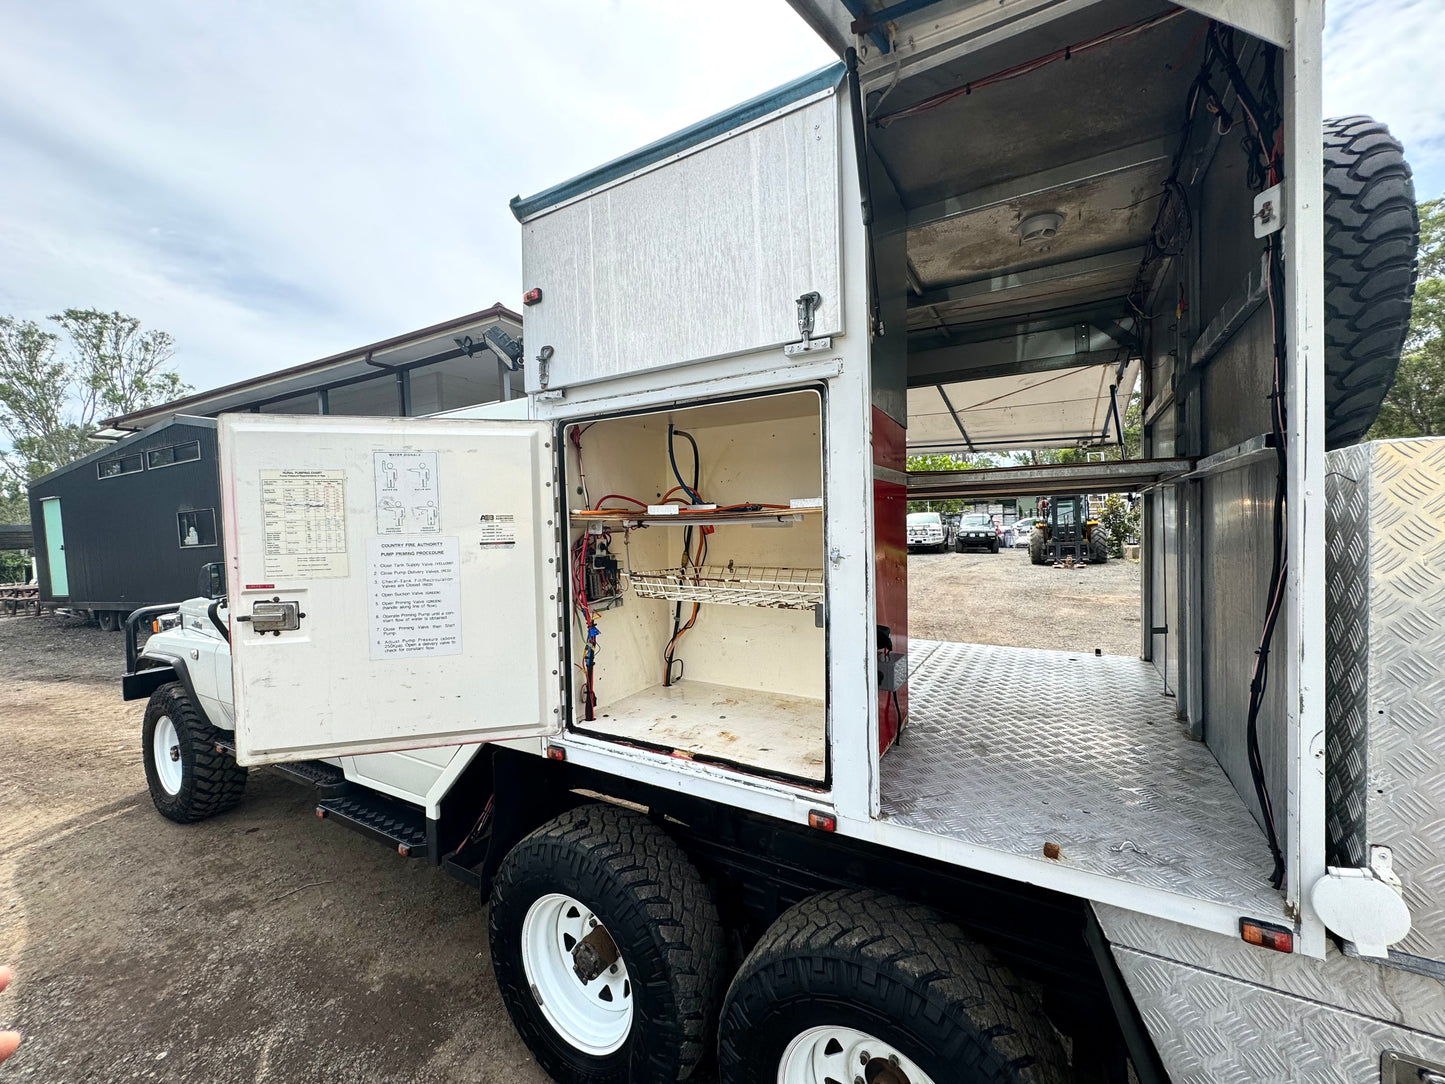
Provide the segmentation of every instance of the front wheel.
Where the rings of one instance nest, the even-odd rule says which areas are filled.
[[[721,1022],[718,1063],[723,1084],[822,1084],[828,1081],[906,1081],[910,1084],[1060,1084],[1069,1079],[1063,1052],[1033,996],[992,957],[934,911],[873,891],[840,890],[812,897],[783,914],[750,954],[729,990]]]
[[[147,785],[154,804],[162,815],[179,823],[193,823],[229,809],[242,799],[248,772],[216,744],[226,735],[210,726],[179,681],[159,686],[148,702],[143,724],[142,746]]]
[[[564,813],[527,836],[503,860],[493,882],[490,905],[490,943],[494,972],[513,1023],[544,1071],[563,1084],[660,1084],[687,1079],[703,1055],[707,1030],[717,1004],[724,945],[716,912],[698,873],[672,839],[643,815],[606,804],[589,804]]]
[[[1045,561],[1045,541],[1043,529],[1035,528],[1032,532],[1029,539],[1029,551],[1031,563],[1035,565],[1043,565]]]
[[[1101,533],[1096,531],[1091,536],[1089,543],[1093,562],[1099,564],[1106,563],[1109,558],[1109,553],[1107,541]]]

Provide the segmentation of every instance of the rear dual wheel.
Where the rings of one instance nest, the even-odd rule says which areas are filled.
[[[541,1067],[555,1079],[570,1084],[659,1084],[687,1079],[703,1056],[720,993],[724,946],[716,911],[698,873],[672,839],[642,814],[605,804],[590,804],[568,811],[527,836],[504,858],[493,882],[490,905],[490,944],[495,976],[514,1024]]]
[[[814,896],[782,915],[750,954],[729,990],[720,1026],[719,1067],[723,1084],[938,1084],[1060,1084],[1069,1078],[1063,1051],[1034,997],[988,953],[934,911],[877,892],[843,890]]]

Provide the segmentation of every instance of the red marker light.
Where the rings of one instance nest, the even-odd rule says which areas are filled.
[[[1258,920],[1240,918],[1240,937],[1247,943],[1285,953],[1293,953],[1293,931],[1289,928]]]
[[[529,306],[539,303],[542,299],[542,289],[534,287],[524,293],[522,300],[524,305]]]
[[[551,760],[562,761],[566,761],[566,750],[560,746],[548,745],[546,752],[547,758]]]
[[[812,828],[827,832],[834,832],[836,828],[836,819],[834,815],[817,810],[811,810],[808,815],[808,824]]]

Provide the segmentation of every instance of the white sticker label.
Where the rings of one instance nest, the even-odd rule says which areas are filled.
[[[480,545],[485,546],[511,546],[516,544],[515,516],[510,514],[487,514],[480,517]]]
[[[457,537],[427,538],[367,538],[368,617],[370,637],[370,658],[375,659],[455,656],[462,652],[460,606],[459,550]]]
[[[375,500],[378,535],[425,534],[440,534],[442,528],[438,487],[438,451],[374,451]]]
[[[349,576],[346,522],[345,472],[338,470],[264,470],[260,472],[263,525],[264,570],[268,580]]]

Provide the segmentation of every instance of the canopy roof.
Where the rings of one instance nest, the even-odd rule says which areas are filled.
[[[1114,409],[1125,410],[1138,376],[1138,360],[1129,360],[1119,365],[1093,365],[1059,370],[917,386],[909,388],[907,441],[910,451],[967,451],[1012,448],[1066,447],[1117,443]]]

